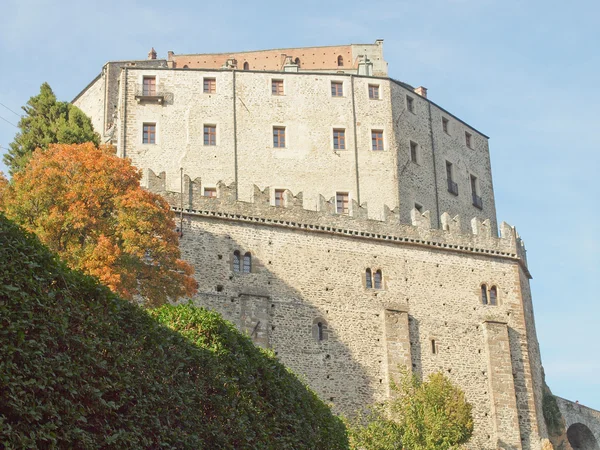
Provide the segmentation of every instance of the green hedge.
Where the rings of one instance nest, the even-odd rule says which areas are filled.
[[[0,442],[4,448],[41,448],[264,449],[347,449],[347,439],[344,426],[319,399],[269,353],[258,349],[217,314],[189,306],[167,306],[148,312],[115,296],[91,278],[69,270],[32,236],[25,233],[0,214]]]

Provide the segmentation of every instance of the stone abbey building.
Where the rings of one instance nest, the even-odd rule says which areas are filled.
[[[274,349],[279,358],[339,412],[350,414],[370,403],[385,400],[390,394],[390,382],[402,367],[424,377],[439,370],[460,386],[473,406],[475,432],[469,449],[541,449],[548,433],[542,412],[543,376],[529,285],[530,275],[522,241],[512,226],[497,223],[487,136],[428,99],[425,87],[415,88],[389,77],[381,39],[372,44],[272,50],[226,54],[169,55],[162,61],[152,49],[147,60],[111,62],[72,102],[91,117],[96,131],[143,172],[143,186],[166,196],[179,216],[183,256],[195,266],[199,289],[195,303],[217,310],[248,333],[257,344]],[[600,438],[600,427],[589,421],[583,428]]]

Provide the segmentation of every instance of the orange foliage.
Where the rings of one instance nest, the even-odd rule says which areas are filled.
[[[35,152],[27,168],[15,175],[4,200],[6,214],[34,233],[72,267],[94,276],[115,292],[128,299],[140,294],[151,305],[159,305],[177,297],[194,295],[197,287],[192,267],[181,259],[173,213],[164,198],[142,189],[139,185],[141,175],[128,160],[117,157],[111,147],[98,148],[89,143],[80,145],[54,144],[45,152]],[[3,186],[0,178],[0,197]]]
[[[4,209],[3,208],[3,201],[4,193],[8,187],[8,181],[4,175],[0,170],[0,210]]]

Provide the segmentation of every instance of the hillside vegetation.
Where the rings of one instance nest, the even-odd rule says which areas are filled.
[[[165,306],[148,312],[116,296],[92,278],[70,270],[34,238],[9,221],[0,212],[0,441],[4,448],[46,448],[259,449],[333,449],[348,448],[344,426],[317,397],[271,355],[258,349],[217,314],[189,306]]]

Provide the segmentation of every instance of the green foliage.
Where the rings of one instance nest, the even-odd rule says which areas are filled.
[[[564,433],[564,428],[562,415],[558,406],[556,399],[549,389],[545,388],[543,393],[542,404],[542,408],[543,414],[550,436],[556,437]]]
[[[466,443],[473,433],[472,406],[465,401],[464,393],[441,373],[433,373],[424,383],[414,376],[405,375],[399,387],[399,396],[391,402],[391,411],[402,429],[402,441],[406,449],[413,450],[444,450],[456,448],[460,445]]]
[[[397,396],[384,404],[382,408],[374,410],[368,417],[366,421],[361,419],[348,426],[351,448],[359,450],[390,450],[394,449],[417,450],[445,450],[456,449],[469,440],[473,432],[472,407],[465,399],[464,393],[441,373],[431,374],[427,380],[422,382],[415,376],[405,373],[402,377],[399,385],[392,384]]]
[[[90,142],[99,145],[100,138],[94,131],[91,121],[80,109],[67,102],[58,102],[51,88],[47,83],[43,83],[40,88],[40,94],[30,98],[23,110],[27,114],[21,118],[18,124],[20,131],[10,145],[8,153],[4,155],[4,163],[8,166],[11,176],[26,166],[31,156],[37,148],[47,149],[49,145],[54,143],[75,144]]]
[[[105,448],[200,449],[232,448],[241,449],[336,449],[348,448],[344,426],[321,401],[271,355],[258,349],[217,314],[186,305],[162,307],[148,312],[116,296],[92,278],[68,269],[33,236],[24,232],[0,214],[0,440],[3,448],[66,448],[89,449]]]
[[[388,418],[383,407],[374,407],[365,417],[359,416],[352,420],[347,422],[348,433],[350,448],[354,449],[369,450],[397,450],[402,448],[402,430],[398,423]]]

